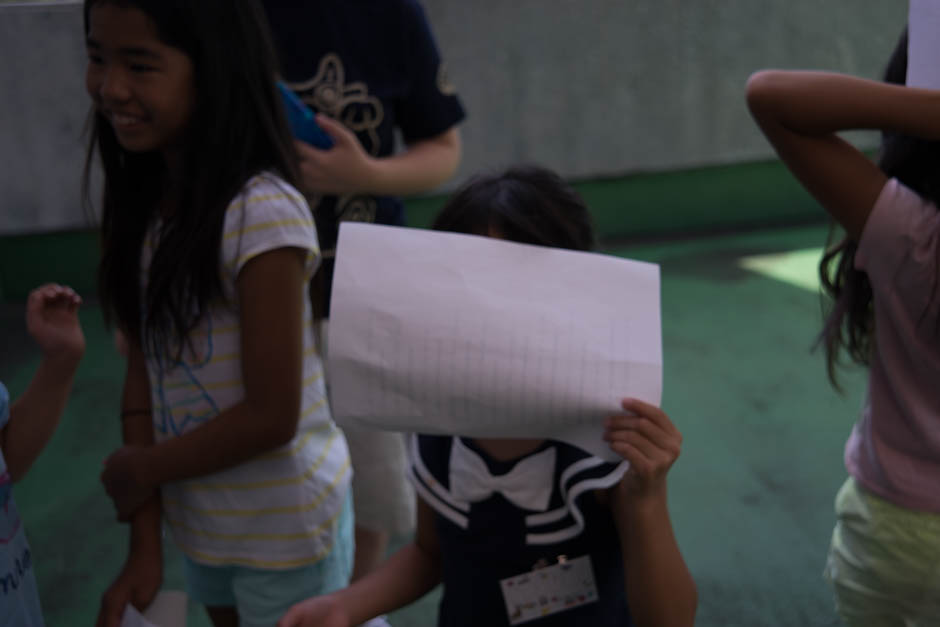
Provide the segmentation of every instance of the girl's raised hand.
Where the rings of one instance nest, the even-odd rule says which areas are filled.
[[[53,358],[59,357],[79,359],[85,350],[85,340],[77,313],[78,308],[82,301],[80,296],[70,287],[49,283],[35,289],[29,294],[26,310],[27,330],[39,345],[45,356]]]
[[[374,158],[366,152],[353,132],[342,124],[322,114],[317,114],[316,120],[326,134],[333,139],[334,145],[328,149],[319,149],[300,141],[294,142],[300,159],[301,186],[305,193],[336,195],[373,192],[374,170]]]
[[[119,520],[127,522],[133,513],[155,493],[155,486],[149,485],[144,478],[143,468],[144,464],[143,455],[144,448],[139,446],[125,445],[113,453],[105,460],[101,480],[107,493],[111,498],[115,506]]]
[[[605,423],[604,439],[608,442],[612,450],[630,463],[630,467],[621,484],[630,496],[637,499],[665,496],[666,478],[669,469],[679,456],[682,442],[682,435],[665,413],[659,408],[635,399],[623,399],[622,406],[627,413],[610,416]]]

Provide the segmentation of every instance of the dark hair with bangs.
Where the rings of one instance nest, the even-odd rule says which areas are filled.
[[[465,184],[450,198],[433,223],[432,228],[437,230],[480,235],[494,235],[507,240],[523,243],[585,251],[593,249],[594,243],[593,230],[589,212],[580,195],[557,174],[542,167],[531,165],[514,166],[500,173],[474,177]]]
[[[867,274],[856,269],[854,263],[859,243],[846,236],[833,245],[835,233],[841,232],[834,222],[827,248],[819,267],[821,283],[830,300],[826,320],[818,341],[825,347],[829,380],[838,388],[836,373],[840,352],[845,351],[852,362],[867,366],[870,360],[875,322],[874,317],[872,288]],[[887,176],[895,178],[927,200],[936,204],[940,203],[940,142],[891,132],[883,132],[877,164]],[[906,80],[907,66],[908,32],[905,27],[884,70],[883,81],[904,86]],[[924,287],[935,293],[937,285]]]
[[[222,232],[226,208],[250,178],[263,171],[272,171],[296,186],[296,155],[275,85],[277,62],[265,14],[257,0],[84,0],[84,28],[87,37],[92,9],[107,4],[140,10],[152,21],[162,42],[185,53],[193,63],[196,103],[185,143],[177,202],[172,211],[160,215],[162,222],[159,241],[150,265],[146,293],[140,294],[140,258],[144,235],[157,217],[158,205],[168,185],[168,171],[159,152],[135,153],[122,149],[109,122],[97,110],[92,110],[84,182],[86,204],[90,205],[90,180],[95,151],[100,157],[104,173],[101,227],[102,256],[99,269],[99,292],[106,318],[153,351],[180,355],[188,334],[205,315],[210,302],[223,296],[219,270]]]

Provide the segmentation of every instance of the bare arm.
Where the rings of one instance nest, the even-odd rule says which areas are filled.
[[[237,280],[241,321],[241,358],[245,399],[200,427],[156,446],[147,461],[151,469],[151,484],[156,485],[185,478],[204,475],[236,465],[287,443],[294,437],[299,418],[302,394],[304,283],[302,252],[291,248],[283,248],[264,253],[249,261],[241,271]]]
[[[364,151],[355,135],[340,123],[320,114],[316,120],[334,140],[334,147],[323,151],[297,141],[303,187],[305,192],[327,194],[365,193],[379,195],[406,195],[428,191],[453,176],[461,158],[461,144],[458,127],[453,127],[436,136],[410,143],[406,150],[387,157],[373,157]]]
[[[387,195],[406,195],[428,191],[452,177],[459,165],[461,154],[461,144],[459,130],[455,127],[437,136],[411,143],[405,151],[377,161],[374,183],[375,193]]]
[[[302,332],[304,301],[303,254],[295,248],[282,248],[264,253],[247,262],[236,281],[240,302],[241,328],[241,352],[244,399],[196,429],[148,448],[124,447],[109,457],[103,479],[121,515],[127,515],[161,484],[211,473],[240,464],[260,454],[288,443],[295,435],[300,412],[302,389]]]
[[[693,625],[697,604],[697,590],[674,536],[667,505],[666,474],[679,454],[681,436],[664,412],[653,406],[637,401],[624,401],[624,408],[636,415],[613,417],[609,423],[606,437],[615,451],[629,461],[631,466],[621,482],[606,492],[619,535],[626,580],[625,589],[632,615],[639,627],[684,627]]]
[[[697,591],[674,536],[665,496],[643,502],[632,501],[618,486],[612,489],[609,495],[612,511],[618,530],[625,569],[626,592],[632,614],[639,626],[693,626],[697,602]]]
[[[137,510],[130,519],[130,547],[124,567],[115,580],[103,595],[97,623],[97,627],[116,627],[120,622],[125,606],[129,603],[142,610],[150,603],[162,584],[162,572],[161,507],[159,494],[153,493]],[[122,432],[124,444],[135,447],[150,447],[154,442],[149,381],[143,352],[137,342],[128,342],[127,365],[122,402]]]
[[[85,339],[76,314],[82,299],[70,288],[48,283],[32,291],[28,298],[26,310],[27,329],[40,346],[43,353],[42,360],[27,388],[11,405],[9,422],[0,433],[0,442],[9,472],[13,481],[17,481],[23,477],[49,441],[58,425],[70,394],[75,374],[85,349]]]
[[[397,552],[371,574],[347,588],[336,593],[338,598],[347,609],[354,625],[404,606],[418,599],[435,587],[441,580],[441,566],[440,547],[434,522],[435,514],[429,506],[418,498],[417,509],[417,523],[415,539]]]
[[[856,129],[879,129],[936,140],[940,138],[940,91],[910,88],[838,74],[818,72],[766,70],[752,75],[747,83],[747,102],[753,117],[780,157],[803,185],[844,228],[851,237],[859,239],[872,207],[886,181],[884,173],[862,153],[836,135],[840,131]]]
[[[346,588],[326,596],[312,598],[293,606],[278,623],[278,627],[313,627],[322,626],[351,627],[404,606],[420,598],[441,582],[440,546],[434,525],[434,511],[419,499],[417,510],[417,527],[414,541],[404,546],[375,570]]]

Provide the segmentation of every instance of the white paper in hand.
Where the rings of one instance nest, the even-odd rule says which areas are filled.
[[[142,614],[129,603],[125,608],[120,627],[186,627],[187,599],[185,592],[174,590],[161,590],[154,599],[150,606]]]
[[[149,621],[135,608],[129,603],[125,608],[125,610],[119,627],[158,627]]]
[[[937,61],[937,56],[940,51],[940,38],[936,37],[940,29],[940,0],[910,0],[908,27],[908,59],[906,84],[911,87],[918,87],[934,89],[940,89],[940,65]]]
[[[328,333],[331,404],[337,423],[392,430],[485,437],[551,438],[566,441],[605,459],[619,459],[602,439],[604,417],[619,411],[619,399],[630,396],[659,405],[662,385],[659,266],[610,256],[519,244],[486,237],[366,224],[342,223],[339,236]]]

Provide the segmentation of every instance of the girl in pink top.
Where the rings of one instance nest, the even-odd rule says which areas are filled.
[[[835,592],[837,609],[848,625],[936,625],[940,617],[940,286],[937,279],[940,250],[940,90],[904,86],[907,64],[907,35],[905,31],[889,63],[884,83],[822,72],[761,71],[749,78],[746,101],[756,121],[789,169],[843,228],[846,237],[824,256],[820,270],[833,304],[821,335],[833,383],[838,355],[845,352],[853,361],[869,366],[868,395],[846,446],[845,460],[850,476],[836,498],[837,520],[826,570]],[[849,129],[882,129],[882,148],[878,165],[836,134]]]

